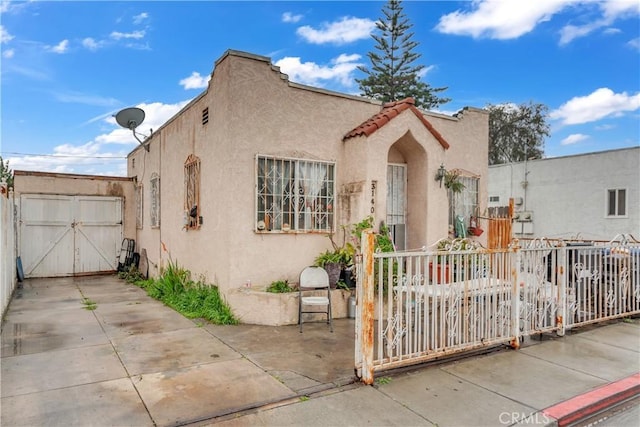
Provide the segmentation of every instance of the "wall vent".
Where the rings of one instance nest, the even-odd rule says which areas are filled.
[[[208,123],[209,119],[209,114],[208,107],[202,110],[202,125],[206,125]]]

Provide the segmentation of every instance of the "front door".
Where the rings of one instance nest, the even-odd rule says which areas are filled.
[[[402,250],[406,249],[406,179],[407,164],[388,164],[387,179],[387,205],[386,224],[388,225],[396,250]]]

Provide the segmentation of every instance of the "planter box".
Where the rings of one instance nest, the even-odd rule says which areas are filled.
[[[226,300],[232,308],[233,312],[239,319],[241,323],[250,324],[277,326],[298,324],[298,292],[283,293],[279,294],[244,288],[238,288],[227,291]],[[348,317],[348,299],[351,292],[340,289],[331,289],[332,315],[333,319]],[[326,319],[326,315],[322,314],[317,315],[305,314],[305,322],[310,321]],[[326,291],[315,291],[318,296],[326,295]]]

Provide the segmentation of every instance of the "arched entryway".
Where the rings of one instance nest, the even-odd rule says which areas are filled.
[[[409,130],[390,147],[387,158],[387,186],[386,221],[397,250],[414,249],[425,245],[427,209],[427,158],[426,151],[415,139]]]

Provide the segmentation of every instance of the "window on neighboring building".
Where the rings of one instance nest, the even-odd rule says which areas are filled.
[[[448,191],[449,201],[449,224],[454,227],[456,216],[461,216],[464,220],[465,227],[469,227],[470,217],[477,215],[479,204],[478,192],[479,184],[479,177],[460,175],[459,179],[465,187],[461,192],[455,193],[450,190]]]
[[[327,232],[333,229],[334,214],[335,174],[335,163],[257,156],[256,231],[284,231],[311,232],[318,231]]]
[[[152,173],[150,181],[150,227],[156,228],[160,226],[160,176],[156,173]]]
[[[143,185],[139,184],[136,188],[136,225],[139,229],[143,228]]]
[[[197,156],[189,155],[184,165],[184,181],[185,187],[184,191],[185,227],[188,229],[197,229],[200,225],[200,202],[199,198],[200,194],[200,160]]]
[[[620,216],[626,216],[626,189],[608,189],[607,192],[607,216],[611,217]]]
[[[489,202],[495,203],[500,201],[500,200],[499,196],[490,196],[489,198]]]

